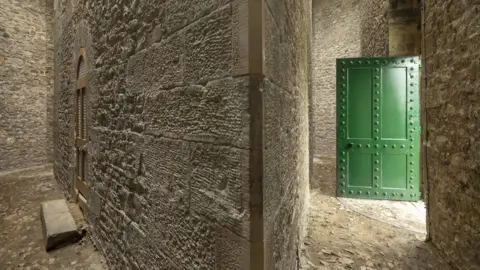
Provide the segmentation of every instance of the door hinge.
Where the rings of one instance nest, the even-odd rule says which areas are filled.
[[[422,62],[423,61],[419,60],[419,68],[422,68]]]

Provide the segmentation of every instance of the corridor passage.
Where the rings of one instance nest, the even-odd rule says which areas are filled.
[[[445,263],[430,243],[424,242],[425,236],[422,232],[422,223],[411,220],[405,223],[398,219],[396,223],[392,218],[383,223],[381,216],[374,219],[356,211],[351,201],[346,204],[335,197],[335,166],[333,161],[325,161],[320,163],[316,162],[314,166],[309,214],[308,236],[305,242],[304,256],[302,264],[304,269],[312,270],[317,269],[353,269],[370,270],[374,269],[411,270],[437,269],[442,270],[453,269]],[[372,201],[373,204],[378,204],[378,201]]]

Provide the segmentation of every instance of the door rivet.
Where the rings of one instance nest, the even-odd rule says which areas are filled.
[[[401,148],[405,148],[405,145],[401,145]]]

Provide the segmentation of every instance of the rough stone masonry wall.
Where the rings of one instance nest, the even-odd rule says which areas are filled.
[[[480,181],[480,98],[480,5],[479,1],[429,0],[425,2],[424,50],[425,58],[423,71],[426,77],[427,148],[429,221],[430,235],[433,243],[443,251],[451,261],[461,269],[480,269]]]
[[[52,74],[53,54],[53,48],[51,18],[51,1],[27,0],[23,1],[13,0],[0,0],[0,154],[0,171],[21,168],[43,164],[51,161],[52,149],[51,131],[52,108],[53,78]]]
[[[72,179],[75,161],[73,153],[73,95],[75,87],[75,69],[79,48],[85,47],[88,77],[87,87],[88,167],[86,181],[89,187],[87,218],[92,228],[92,237],[105,256],[111,269],[249,269],[250,213],[249,159],[250,155],[249,76],[234,76],[232,72],[245,63],[238,56],[240,23],[238,1],[222,0],[163,1],[151,0],[119,0],[113,1],[77,0],[57,2],[55,32],[55,176],[66,190],[72,190]]]
[[[284,269],[292,270],[297,269],[299,250],[302,244],[306,226],[306,218],[309,189],[309,121],[308,117],[309,91],[309,67],[311,28],[311,1],[285,0],[267,0],[265,4],[265,71],[266,77],[263,84],[264,110],[264,179],[263,187],[264,209],[265,269]]]
[[[313,155],[318,158],[334,158],[336,154],[336,98],[336,69],[336,58],[372,56],[386,56],[388,48],[388,25],[386,15],[389,1],[384,0],[313,0],[313,36],[312,59],[312,79],[313,143]]]

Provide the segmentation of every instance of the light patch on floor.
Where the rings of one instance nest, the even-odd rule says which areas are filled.
[[[375,220],[389,224],[393,226],[406,229],[414,232],[421,233],[426,235],[426,210],[424,201],[414,202],[378,200],[355,199],[349,198],[336,198],[341,202],[342,206],[353,211]]]

